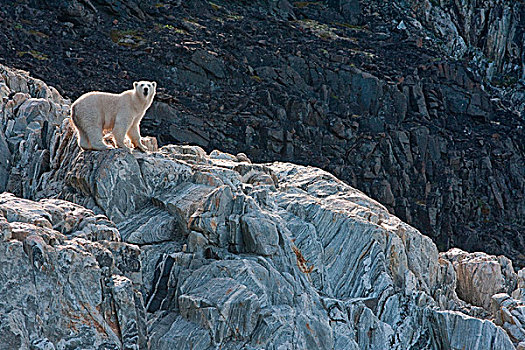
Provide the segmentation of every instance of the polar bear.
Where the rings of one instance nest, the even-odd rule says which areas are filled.
[[[117,94],[95,91],[87,93],[78,98],[71,106],[71,119],[78,132],[78,145],[85,150],[105,150],[111,148],[103,142],[104,131],[111,131],[118,147],[130,150],[124,143],[126,134],[135,148],[145,152],[147,149],[141,141],[139,125],[146,111],[151,105],[156,92],[156,82],[139,81],[133,83],[134,89]]]

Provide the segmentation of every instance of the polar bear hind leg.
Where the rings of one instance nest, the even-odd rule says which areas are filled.
[[[77,128],[78,134],[78,143],[81,148],[85,150],[89,150],[90,148],[90,143],[88,138],[86,134],[79,128]]]
[[[85,133],[84,134],[90,135],[89,138],[90,145],[87,149],[95,150],[100,151],[110,149],[108,145],[103,142],[103,135],[102,130],[100,127],[94,126],[90,126],[88,131],[87,129]]]
[[[77,140],[80,147],[85,150],[89,150],[91,148],[90,146],[90,142],[86,132],[83,129],[82,120],[78,116],[77,107],[74,103],[71,109],[71,119],[75,128],[77,132]]]

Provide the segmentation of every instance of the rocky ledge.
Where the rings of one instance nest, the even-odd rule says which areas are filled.
[[[267,0],[239,1],[217,0],[95,0],[3,0],[0,15],[0,63],[25,69],[56,87],[63,96],[76,98],[86,91],[99,90],[118,92],[131,86],[134,80],[156,80],[159,84],[156,100],[142,122],[142,130],[158,139],[160,145],[187,143],[203,147],[208,153],[217,148],[232,154],[243,152],[255,162],[283,161],[320,167],[385,205],[389,211],[430,237],[442,251],[455,247],[470,251],[482,250],[491,254],[508,256],[518,268],[525,267],[525,240],[518,238],[525,229],[525,133],[523,122],[525,115],[525,1],[500,0],[334,0],[312,1]]]
[[[0,238],[0,349],[416,349],[525,349],[525,269],[515,272],[510,259],[454,249],[440,254],[430,239],[388,212],[385,207],[321,169],[285,163],[254,164],[243,154],[233,155],[216,151],[207,154],[197,146],[166,146],[146,154],[112,150],[104,152],[80,152],[67,114],[69,103],[50,87],[24,73],[0,66],[0,192]]]

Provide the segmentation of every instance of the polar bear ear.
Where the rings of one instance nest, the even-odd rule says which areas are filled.
[[[157,84],[154,80],[153,82],[153,87],[156,88],[157,86]]]
[[[134,82],[133,85],[134,88],[136,89],[138,85],[138,82]]]

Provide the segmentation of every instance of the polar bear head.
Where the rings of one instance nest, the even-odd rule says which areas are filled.
[[[137,81],[139,82],[134,82],[134,86],[135,92],[139,97],[148,100],[152,100],[156,92],[156,86],[157,86],[156,82],[142,81]]]

